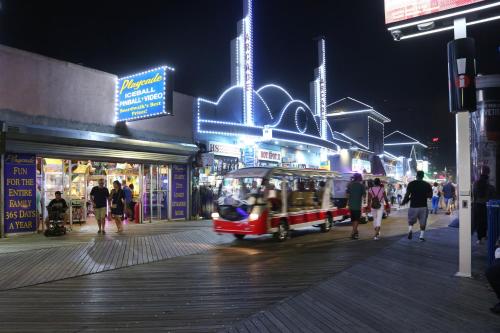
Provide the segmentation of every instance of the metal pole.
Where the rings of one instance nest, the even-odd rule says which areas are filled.
[[[69,210],[70,227],[70,231],[72,231],[73,219],[73,199],[71,194],[72,180],[73,175],[72,172],[72,161],[68,160],[69,165],[68,172],[68,183],[69,187],[68,196],[70,205]],[[63,159],[63,193],[64,191],[64,161]],[[81,226],[81,221],[80,224]]]
[[[0,226],[1,224],[0,234],[1,238],[5,237],[4,226],[5,220],[4,222],[5,215],[4,208],[5,204],[4,189],[5,180],[4,175],[5,165],[4,163],[5,159],[4,154],[1,154],[0,165]]]
[[[186,220],[191,220],[192,218],[192,172],[191,165],[192,164],[188,163],[186,168],[187,170],[186,174],[187,178],[187,187],[186,191],[187,199],[187,213]],[[189,162],[192,159],[188,159]]]
[[[470,163],[471,159],[470,144],[471,140],[470,129],[470,112],[456,112],[456,154],[458,194],[457,195],[458,199],[459,221],[459,270],[455,275],[461,277],[471,277],[471,167]],[[466,29],[466,18],[454,19],[454,39],[466,38],[467,34]]]
[[[139,205],[139,216],[136,217],[136,222],[142,224],[143,222],[143,201],[145,192],[144,187],[144,169],[145,165],[140,163],[139,168],[139,195],[137,203],[135,203]]]
[[[153,205],[153,194],[154,196],[153,189],[153,164],[149,165],[149,182],[150,186],[149,201],[150,205],[149,206],[149,223],[151,223],[153,218],[153,214],[154,210]]]
[[[169,222],[170,221],[173,220],[172,207],[173,198],[172,183],[172,176],[173,168],[172,164],[169,164],[168,167],[168,199],[169,197],[168,204],[167,213]]]

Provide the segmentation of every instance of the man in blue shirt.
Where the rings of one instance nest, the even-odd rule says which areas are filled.
[[[126,180],[123,180],[122,183],[122,188],[125,199],[125,214],[127,218],[130,218],[132,215],[130,211],[130,204],[132,200],[132,193],[131,189],[127,186]]]

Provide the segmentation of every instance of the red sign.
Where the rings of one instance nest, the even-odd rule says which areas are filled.
[[[459,75],[455,80],[455,84],[457,88],[467,88],[470,86],[471,82],[471,80],[469,76],[465,75]]]
[[[268,150],[259,150],[258,153],[258,159],[261,160],[279,162],[281,162],[281,153],[276,151]]]
[[[485,0],[385,0],[385,14],[386,24],[390,24],[396,22],[403,21],[427,15],[433,14],[452,9],[484,1]]]
[[[439,138],[438,137],[434,137],[433,139],[432,137],[432,142],[439,142]]]

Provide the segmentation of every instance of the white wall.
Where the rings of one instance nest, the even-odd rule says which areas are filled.
[[[43,125],[50,125],[50,119],[57,120],[57,126],[61,126],[62,120],[71,128],[80,123],[102,126],[115,127],[115,114],[114,107],[116,75],[111,74],[12,48],[0,45],[0,121],[13,121],[16,115],[40,120],[44,118]],[[143,138],[145,132],[150,133],[152,137],[156,134],[183,141],[192,142],[192,117],[194,97],[174,92],[173,101],[173,109],[174,115],[128,123],[127,128],[132,136],[134,131],[140,131]]]

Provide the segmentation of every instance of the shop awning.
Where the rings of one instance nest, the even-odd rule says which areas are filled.
[[[63,129],[57,129],[38,126],[23,126],[3,124],[2,151],[21,153],[34,153],[38,155],[47,157],[81,159],[126,162],[145,162],[186,163],[197,151],[196,145],[188,143],[147,141],[127,138],[112,134]]]

